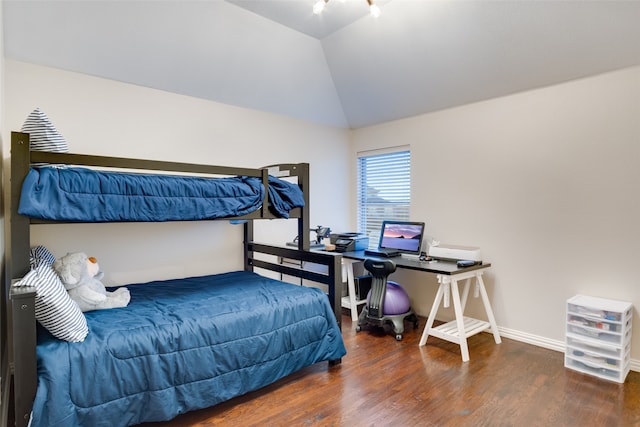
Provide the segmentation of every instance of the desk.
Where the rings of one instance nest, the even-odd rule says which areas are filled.
[[[424,346],[430,335],[458,344],[461,349],[462,360],[465,362],[469,360],[467,338],[488,329],[492,331],[496,344],[500,344],[501,340],[493,313],[483,281],[482,274],[491,266],[490,262],[459,269],[455,262],[439,261],[421,261],[400,257],[392,258],[398,268],[403,268],[435,274],[439,283],[439,287],[418,346]],[[483,321],[463,316],[472,279],[475,279],[474,297],[480,295],[489,321]],[[455,320],[435,327],[433,325],[438,308],[441,302],[445,308],[449,307],[451,298],[453,301]],[[354,311],[357,319],[357,305],[366,301],[359,302],[355,300],[355,286],[352,268],[347,268],[347,275],[349,290],[349,303],[352,308],[352,320]],[[351,264],[355,262],[374,257],[366,256],[363,251],[342,253],[344,263]],[[458,281],[465,280],[464,287],[461,295],[458,286]]]

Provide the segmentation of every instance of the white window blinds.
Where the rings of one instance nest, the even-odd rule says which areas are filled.
[[[410,212],[410,151],[404,147],[399,151],[376,153],[358,153],[358,175],[357,180],[358,192],[357,196],[358,222],[358,231],[369,236],[369,247],[377,247],[382,221],[386,219],[408,221]]]

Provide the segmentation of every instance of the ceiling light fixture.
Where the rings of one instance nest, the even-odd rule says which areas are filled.
[[[325,8],[326,4],[329,0],[319,0],[314,4],[313,9],[313,13],[317,15],[321,14],[322,12]]]
[[[369,6],[369,10],[372,17],[376,18],[381,15],[381,11],[379,7],[375,4],[374,0],[366,0]],[[325,8],[329,0],[318,0],[313,7],[313,13],[317,15],[321,14]]]
[[[367,0],[369,7],[370,13],[372,17],[377,18],[380,16],[381,12],[380,8],[374,3],[374,0]]]

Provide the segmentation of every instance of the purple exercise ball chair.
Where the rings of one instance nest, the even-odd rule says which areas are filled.
[[[410,309],[410,302],[409,297],[405,290],[397,283],[392,281],[387,281],[383,310],[384,315],[397,315],[407,313]],[[367,297],[367,304],[369,303],[371,295],[371,290]]]

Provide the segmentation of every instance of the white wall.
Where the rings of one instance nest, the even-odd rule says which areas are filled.
[[[444,242],[481,246],[485,259],[494,265],[485,279],[499,326],[504,335],[556,348],[564,341],[564,300],[577,293],[627,300],[640,307],[640,295],[633,267],[637,253],[640,181],[636,167],[640,158],[640,67],[632,68],[579,81],[353,131],[353,146],[346,131],[55,69],[9,60],[5,61],[5,166],[8,155],[8,131],[18,129],[31,109],[39,106],[49,115],[75,152],[247,166],[256,166],[283,161],[310,161],[312,180],[311,221],[343,232],[355,226],[353,202],[355,151],[410,143],[412,151],[413,218],[427,221],[430,235]],[[108,280],[116,283],[221,271],[241,267],[240,229],[222,222],[207,223],[34,226],[32,244],[45,243],[58,254],[81,249],[99,258]],[[432,277],[404,271],[396,276],[408,289],[416,311],[427,315],[436,287]],[[258,239],[274,243],[283,242],[295,236],[295,226],[279,220],[264,223],[258,230]],[[471,314],[482,316],[476,301],[470,302]],[[631,357],[640,360],[640,345],[635,345]],[[640,343],[640,328],[635,329],[633,342]],[[441,311],[440,318],[451,317],[449,312]]]
[[[311,223],[328,225],[334,228],[345,228],[348,222],[348,193],[336,190],[346,186],[349,168],[348,133],[344,130],[141,87],[6,59],[6,126],[3,130],[5,166],[9,155],[9,131],[19,129],[31,110],[40,106],[68,141],[72,152],[116,156],[251,167],[288,162],[309,162],[311,170]],[[98,258],[108,283],[123,283],[231,270],[242,267],[242,229],[223,221],[201,223],[64,225],[41,225],[32,227],[32,244],[46,244],[58,257],[69,251],[84,251]],[[297,232],[296,221],[274,220],[262,222],[256,227],[256,240],[280,244],[293,239]]]
[[[578,293],[628,301],[635,305],[634,324],[640,325],[637,311],[640,306],[640,279],[634,270],[638,263],[640,230],[640,66],[568,83],[354,131],[354,152],[410,143],[412,154],[412,219],[426,221],[429,234],[444,243],[480,246],[485,260],[493,264],[486,281],[497,322],[506,334],[557,347],[564,341],[565,300]],[[425,275],[403,272],[399,277],[408,288],[416,310],[427,315],[437,285]],[[635,327],[632,358],[640,360],[640,327]],[[483,313],[475,301],[471,313]],[[451,317],[451,313],[441,311],[440,317]]]

